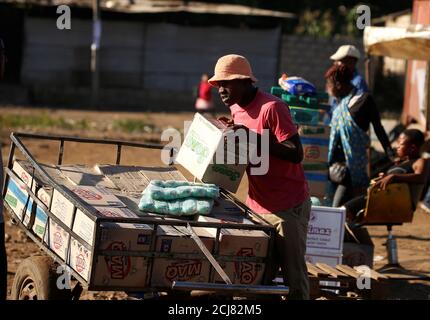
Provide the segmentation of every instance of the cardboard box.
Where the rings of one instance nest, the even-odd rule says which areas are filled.
[[[46,226],[48,215],[38,205],[33,202],[32,198],[29,198],[25,217],[24,218],[23,223],[27,228],[32,230],[40,238],[42,238]]]
[[[176,163],[180,164],[194,176],[204,182],[209,183],[213,183],[230,191],[236,192],[247,166],[247,152],[248,144],[245,142],[239,144],[235,144],[234,139],[224,139],[231,134],[232,130],[228,129],[222,122],[215,120],[209,120],[199,114],[196,114],[179,151],[176,158]],[[228,160],[230,156],[234,163],[230,164],[218,154],[222,151]],[[229,147],[232,153],[226,152]],[[227,140],[228,146],[226,146],[225,140]]]
[[[310,195],[322,199],[326,195],[327,191],[328,183],[329,179],[328,178],[328,163],[308,162],[310,163],[303,163],[303,167],[305,171],[305,176],[307,180],[310,191]]]
[[[345,208],[336,208],[317,206],[312,206],[308,227],[307,244],[307,249],[322,250],[335,250],[342,253],[344,236]]]
[[[70,181],[72,185],[83,186],[89,186],[115,189],[116,187],[114,183],[109,179],[105,176],[99,172],[97,167],[91,167],[84,165],[63,165],[59,167],[62,174]]]
[[[323,162],[327,163],[328,159],[328,150],[329,140],[317,138],[306,138],[300,137],[303,148],[304,157],[302,162]]]
[[[243,224],[251,225],[255,223],[243,216],[239,215],[232,215],[227,213],[221,213],[217,214],[211,213],[211,214],[207,216],[199,215],[197,220],[200,222],[221,223]],[[216,228],[213,228],[205,227],[206,231],[209,232],[214,238],[216,235]],[[221,233],[223,230],[222,228]]]
[[[42,201],[42,203],[44,203],[49,210],[52,197],[53,189],[49,187],[41,187],[36,193],[38,199]]]
[[[345,236],[346,242],[343,243],[343,264],[351,266],[368,265],[371,269],[373,266],[374,244],[373,243],[367,229],[363,227],[355,229],[352,229],[355,236],[359,243],[355,242],[351,235]]]
[[[219,255],[232,256],[266,257],[269,243],[269,237],[264,231],[257,230],[221,229],[220,236]],[[220,262],[221,266],[234,284],[247,284],[251,285],[258,284],[262,282],[265,269],[265,263],[243,262]],[[198,220],[204,222],[226,223],[253,224],[250,220],[242,217],[236,217],[225,215],[217,215],[216,217],[200,216]],[[214,236],[216,238],[216,228],[204,228]],[[215,282],[224,282],[218,274],[215,276]]]
[[[73,269],[87,281],[88,281],[91,268],[91,251],[89,250],[77,240],[72,237],[71,240],[70,258],[69,256],[70,267]]]
[[[328,179],[323,175],[316,175],[312,174],[312,175],[305,173],[305,176],[307,180],[309,188],[310,195],[317,198],[322,199],[324,198],[327,192],[328,184]]]
[[[89,244],[93,246],[93,239],[95,228],[95,221],[89,217],[79,209],[77,209],[73,226],[73,231]],[[111,217],[134,218],[139,217],[127,208],[103,207],[99,207],[95,206],[94,208],[98,211],[98,215],[104,217]]]
[[[153,263],[151,279],[151,286],[156,287],[166,287],[170,288],[173,281],[209,282],[209,278],[210,264],[206,258],[202,259],[184,259],[156,258]],[[201,253],[201,251],[190,235],[185,227],[175,227],[162,225],[157,228],[157,234],[156,251],[166,253]],[[202,228],[194,228],[196,233],[209,251],[212,252],[214,244],[214,238],[207,231]]]
[[[19,220],[22,221],[23,219],[24,212],[26,209],[26,216],[28,216],[27,220],[24,222],[28,223],[28,220],[31,214],[31,210],[33,202],[25,188],[23,181],[17,181],[13,178],[11,176],[8,182],[7,191],[5,196],[5,200]]]
[[[49,219],[49,246],[63,261],[67,262],[68,252],[68,248],[70,237],[69,232],[64,229],[59,225],[52,219]]]
[[[113,207],[125,207],[125,205],[114,195],[110,193],[107,189],[88,186],[76,186],[72,187],[70,191],[77,196],[83,201],[92,206],[100,206],[108,208]],[[67,199],[61,193],[54,189],[51,208],[51,212],[62,221],[71,229],[73,220],[73,215],[75,208],[72,202]]]
[[[82,200],[90,205],[95,206],[118,207],[125,207],[125,205],[114,195],[106,188],[87,186],[77,186],[70,189],[75,194]]]
[[[330,126],[322,125],[299,125],[298,130],[298,132],[301,138],[315,138],[325,140],[329,140],[330,136]]]
[[[15,160],[13,166],[13,170],[17,175],[31,190],[35,194],[42,187],[49,187],[49,183],[43,180],[44,179],[35,169],[28,161],[19,160]],[[39,166],[53,179],[59,184],[67,187],[71,186],[70,182],[60,171],[57,166],[53,165],[48,165],[39,163]],[[34,172],[34,177],[32,176]]]
[[[117,287],[123,287],[130,288],[147,286],[148,259],[144,257],[120,256],[97,256],[96,263],[95,272],[93,281],[96,286]],[[145,252],[150,250],[153,231],[152,225],[121,223],[103,223],[101,226],[101,236],[99,249],[103,250],[126,251],[141,251]]]
[[[32,174],[33,172],[33,168],[28,161],[15,160],[13,164],[13,168],[12,169],[16,174],[33,192],[34,193],[37,188],[41,187],[42,183],[41,180],[36,177]]]
[[[266,257],[268,248],[269,236],[263,232],[254,230],[223,229],[221,232],[221,236],[219,252],[220,255],[235,256]],[[261,284],[264,275],[265,267],[265,263],[245,262],[223,262],[221,265],[234,284],[247,284],[252,285]],[[215,279],[216,283],[222,281],[218,274]]]
[[[75,208],[75,207],[66,197],[61,194],[58,190],[54,189],[52,199],[51,209],[51,213],[64,223],[64,224],[70,228],[72,227],[73,215]]]
[[[36,236],[37,236],[42,239],[43,236],[47,225],[48,215],[40,206],[36,205],[35,212],[35,218],[34,223],[32,227],[32,229]]]
[[[243,212],[233,201],[221,198],[218,198],[215,202],[211,212],[211,215],[225,214],[238,215],[243,214]]]
[[[73,223],[73,229],[71,229],[87,243],[91,245],[93,245],[93,238],[95,230],[95,221],[94,221],[79,209],[77,209],[76,212],[75,219]]]
[[[139,195],[139,201],[142,192],[143,192],[151,180],[157,179],[158,180],[167,180],[186,181],[185,177],[173,166],[167,167],[130,166],[118,165],[101,165],[99,164],[94,167],[95,171],[105,176],[115,185],[117,189],[121,190],[122,194],[132,195],[136,194]],[[111,191],[121,199],[120,195],[115,190]]]

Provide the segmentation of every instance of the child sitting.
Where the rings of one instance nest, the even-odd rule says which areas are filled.
[[[426,182],[429,173],[428,162],[424,159],[420,157],[420,151],[425,139],[423,133],[416,129],[407,129],[401,133],[398,139],[398,143],[396,152],[399,159],[394,166],[388,169],[386,173],[380,173],[378,178],[373,180],[371,184],[384,190],[386,189],[388,184],[393,183],[408,183],[414,208],[420,196],[422,189]],[[355,198],[345,203],[348,222],[359,222],[360,218],[358,215],[366,205],[367,196],[363,195]]]

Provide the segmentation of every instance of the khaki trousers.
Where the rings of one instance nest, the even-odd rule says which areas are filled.
[[[309,198],[299,205],[293,208],[274,214],[261,214],[264,219],[276,228],[275,250],[271,264],[267,272],[271,272],[271,279],[276,278],[279,268],[281,268],[285,285],[289,286],[290,292],[287,299],[309,299],[309,281],[305,258],[308,224],[311,208],[311,202]]]

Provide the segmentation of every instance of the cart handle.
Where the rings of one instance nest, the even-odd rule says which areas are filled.
[[[13,138],[23,138],[34,139],[49,140],[60,141],[58,164],[61,166],[64,152],[64,142],[68,142],[91,143],[100,144],[117,145],[117,155],[116,164],[119,165],[121,158],[121,150],[122,146],[136,147],[143,148],[156,149],[160,150],[165,149],[169,150],[170,154],[170,161],[172,161],[175,148],[166,146],[161,144],[149,143],[140,143],[136,142],[126,141],[111,139],[105,139],[87,138],[68,136],[53,135],[25,133],[19,132],[12,132],[10,136],[13,141],[17,141]],[[172,162],[168,163],[172,165]]]

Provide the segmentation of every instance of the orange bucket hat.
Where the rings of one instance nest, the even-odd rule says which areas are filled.
[[[252,72],[251,66],[246,58],[242,56],[234,54],[230,54],[219,58],[215,66],[214,75],[207,81],[213,86],[218,87],[217,81],[225,81],[237,79],[251,79],[253,82],[257,81]]]

